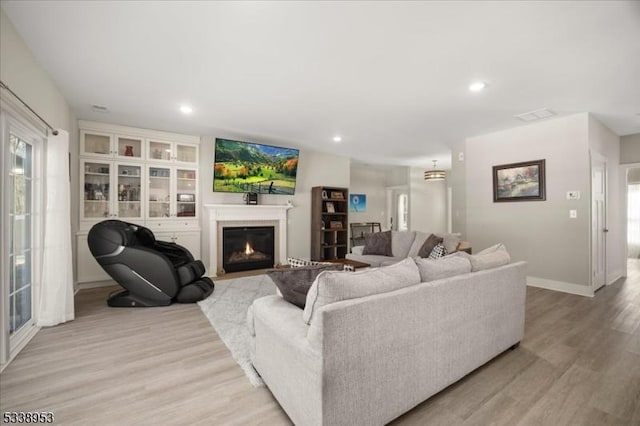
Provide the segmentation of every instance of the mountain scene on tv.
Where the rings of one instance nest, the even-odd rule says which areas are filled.
[[[216,139],[213,190],[217,192],[252,192],[266,194],[294,195],[298,161],[298,150],[222,139]]]

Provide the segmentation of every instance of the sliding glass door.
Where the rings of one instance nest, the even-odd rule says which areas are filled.
[[[45,135],[3,108],[0,115],[2,146],[1,160],[2,164],[1,173],[2,198],[0,198],[1,226],[3,238],[0,244],[2,251],[1,261],[0,324],[0,364],[6,364],[26,343],[35,331],[34,305],[39,287],[39,266],[41,262],[41,236],[42,232],[41,219],[41,206],[42,182],[40,170],[44,136]]]
[[[10,131],[9,136],[9,186],[8,190],[10,199],[9,206],[9,242],[8,259],[9,279],[9,332],[11,339],[23,329],[33,324],[32,315],[33,287],[32,283],[33,247],[31,236],[33,214],[32,209],[33,177],[32,173],[33,155],[33,146]]]

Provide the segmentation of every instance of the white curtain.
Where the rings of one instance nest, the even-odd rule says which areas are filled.
[[[47,140],[44,179],[46,192],[42,276],[42,283],[37,314],[37,326],[52,326],[74,319],[74,310],[70,206],[69,155],[69,133],[60,129],[58,136],[50,135]]]
[[[640,183],[628,184],[628,222],[627,226],[628,256],[630,258],[640,258]]]

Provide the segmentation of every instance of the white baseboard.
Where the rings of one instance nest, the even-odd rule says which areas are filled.
[[[88,282],[78,283],[77,285],[77,289],[76,293],[81,290],[101,287],[114,286],[118,285],[119,284],[112,280],[106,280],[104,281],[100,281]]]
[[[612,284],[619,279],[627,275],[620,269],[618,270],[617,270],[607,274],[607,280],[606,278],[607,285],[611,285]]]
[[[568,293],[588,297],[594,297],[594,293],[591,287],[565,282],[545,279],[531,276],[527,276],[527,285],[546,289]]]

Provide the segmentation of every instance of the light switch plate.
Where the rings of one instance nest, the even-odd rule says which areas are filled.
[[[569,211],[569,217],[572,218],[577,218],[577,210],[573,209]]]
[[[580,191],[574,190],[572,191],[567,191],[566,195],[566,199],[569,200],[576,200],[580,199]]]

